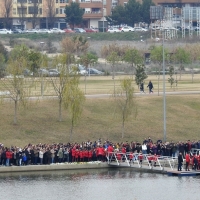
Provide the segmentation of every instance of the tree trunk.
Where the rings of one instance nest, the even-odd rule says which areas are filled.
[[[71,142],[73,131],[74,125],[74,121],[72,116],[71,126],[70,133],[70,142]]]
[[[194,72],[193,67],[192,69],[192,82],[193,84]]]
[[[87,75],[85,73],[85,80],[84,78],[85,84],[85,95],[86,93],[86,80],[87,82],[86,78],[87,80]]]
[[[124,130],[125,122],[123,118],[122,127],[122,138],[124,138]]]
[[[181,63],[180,70],[180,75],[179,80],[181,80],[182,70],[182,65]]]
[[[17,103],[18,103],[16,99],[14,103],[15,103],[14,107],[15,105],[14,112],[14,123],[16,126],[17,122]]]
[[[114,66],[111,67],[113,68],[112,71],[113,71],[112,76],[114,87],[114,97],[115,95],[115,75]]]
[[[62,119],[62,98],[60,96],[59,103],[59,120],[61,123]]]
[[[132,63],[132,71],[133,69],[132,74],[132,80],[134,76],[134,65]]]

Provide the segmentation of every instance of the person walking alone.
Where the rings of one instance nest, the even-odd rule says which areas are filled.
[[[182,166],[183,160],[182,153],[180,151],[178,158],[178,171],[182,171]]]
[[[152,80],[150,80],[147,86],[149,89],[149,94],[154,92],[151,90],[153,89],[153,85],[151,81]]]

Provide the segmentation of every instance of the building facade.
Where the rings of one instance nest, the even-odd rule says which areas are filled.
[[[1,8],[0,13],[0,28],[7,27],[17,27],[25,29],[36,28],[49,28],[56,27],[61,29],[66,28],[67,25],[65,21],[65,6],[70,4],[71,1],[80,3],[80,8],[84,9],[83,22],[82,27],[87,27],[85,28],[93,27],[97,28],[101,27],[104,21],[106,21],[105,17],[111,13],[112,4],[112,0],[0,0],[0,4]]]

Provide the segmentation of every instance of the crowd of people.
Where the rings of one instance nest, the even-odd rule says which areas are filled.
[[[158,140],[154,143],[150,136],[141,142],[129,142],[115,143],[107,140],[103,142],[101,139],[93,142],[89,140],[87,142],[77,143],[65,143],[39,144],[29,144],[22,148],[16,146],[6,147],[0,142],[0,165],[4,166],[8,166],[37,165],[45,165],[59,163],[87,162],[92,161],[99,161],[103,162],[107,161],[107,156],[109,152],[116,152],[123,153],[129,155],[129,160],[133,159],[135,153],[139,154],[141,162],[143,157],[141,155],[145,154],[149,155],[178,157],[178,160],[181,154],[182,159],[186,159],[186,169],[188,170],[192,160],[195,169],[200,169],[200,155],[196,154],[191,154],[191,149],[200,149],[200,141],[192,141],[188,140],[184,142],[183,141],[175,142],[174,141],[168,142],[162,142],[162,140]]]

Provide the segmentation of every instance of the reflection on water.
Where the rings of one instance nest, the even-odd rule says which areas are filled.
[[[169,177],[166,175],[151,173],[143,173],[134,171],[134,169],[111,169],[93,170],[78,170],[61,171],[25,173],[14,173],[0,174],[0,179],[1,187],[0,185],[1,199],[16,200],[30,199],[28,200],[42,200],[44,199],[53,200],[57,199],[61,200],[68,199],[88,199],[86,200],[95,199],[104,199],[108,200],[112,199],[119,200],[127,198],[133,200],[147,200],[162,199],[162,200],[175,199],[173,200],[191,198],[195,200],[199,199],[198,191],[200,182],[200,177]]]

